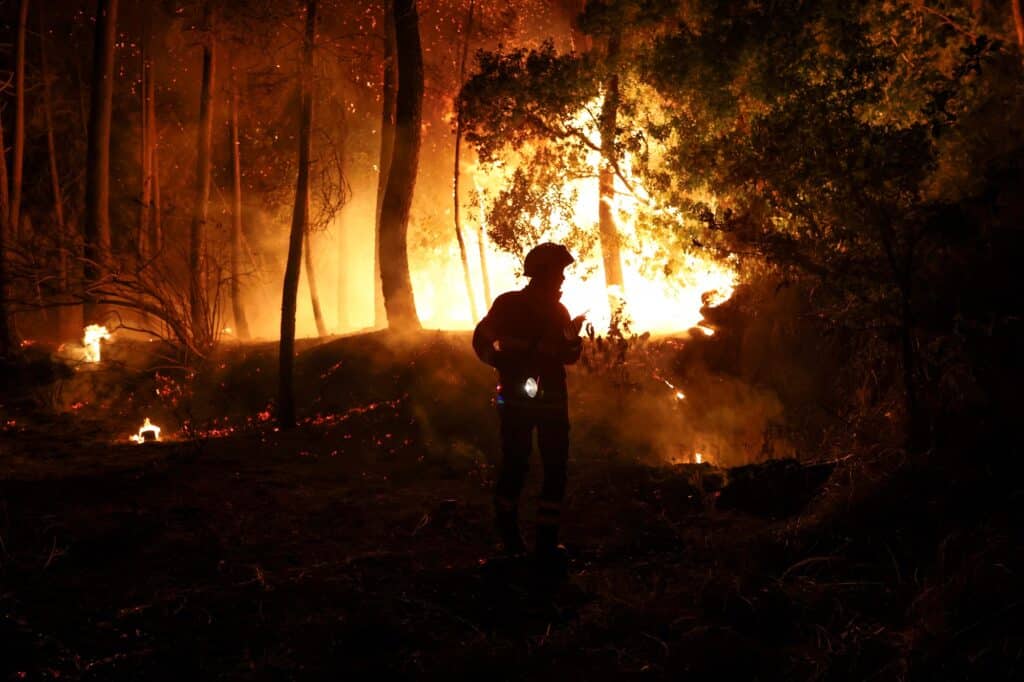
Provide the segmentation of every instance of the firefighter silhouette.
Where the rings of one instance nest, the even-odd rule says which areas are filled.
[[[487,314],[476,327],[473,337],[473,348],[480,359],[498,370],[499,382],[497,394],[502,450],[502,457],[494,496],[496,528],[505,551],[514,555],[527,551],[519,530],[519,498],[524,485],[535,429],[544,472],[543,486],[539,497],[536,524],[536,552],[539,560],[564,563],[564,548],[557,544],[561,510],[566,487],[569,423],[565,365],[574,363],[579,359],[582,345],[579,335],[585,316],[572,319],[560,300],[565,267],[575,261],[564,245],[545,243],[534,247],[524,259],[524,274],[531,280],[522,290],[507,292],[498,297]]]

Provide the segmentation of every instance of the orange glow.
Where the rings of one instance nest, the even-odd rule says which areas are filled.
[[[684,215],[670,207],[658,206],[631,171],[628,157],[620,163],[623,179],[616,177],[612,211],[620,238],[623,287],[606,287],[602,255],[598,246],[590,254],[567,269],[561,301],[573,316],[586,312],[597,333],[606,333],[610,326],[613,308],[623,302],[634,332],[675,333],[696,328],[709,337],[715,331],[702,324],[701,308],[718,306],[732,296],[739,277],[731,264],[684,250],[676,238],[654,239],[649,224],[651,217],[683,227]],[[458,256],[437,259],[436,255],[410,262],[418,315],[426,328],[469,329],[474,326]],[[597,230],[599,213],[598,171],[602,162],[599,151],[589,150],[586,163],[594,169],[591,177],[568,180],[561,189],[562,195],[573,203],[571,219],[549,216],[551,227],[544,231],[539,241],[565,242],[574,226]],[[518,258],[498,249],[485,239],[483,246],[492,295],[524,286],[527,281],[518,275],[522,265]],[[514,159],[500,169],[476,166],[467,169],[477,192],[488,190],[494,194],[506,185],[515,165]],[[599,99],[581,111],[574,123],[599,148],[599,138],[592,112],[601,110]],[[479,258],[468,259],[476,300],[482,299],[484,288]],[[467,254],[477,254],[480,250],[478,229],[464,228]],[[467,222],[485,222],[484,211],[467,212]],[[492,301],[484,301],[483,311]]]
[[[105,326],[93,324],[88,326],[84,329],[83,345],[84,349],[83,361],[87,363],[97,363],[101,361],[101,341],[110,339],[111,335]]]
[[[151,434],[148,439],[154,441],[160,441],[161,428],[151,423],[150,419],[146,417],[137,434],[130,435],[130,440],[136,443],[141,444],[147,441],[147,433]]]

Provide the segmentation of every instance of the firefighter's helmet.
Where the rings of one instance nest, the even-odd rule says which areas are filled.
[[[524,276],[529,277],[534,277],[544,272],[561,270],[576,261],[565,246],[549,242],[539,245],[530,250],[527,254],[524,261]]]

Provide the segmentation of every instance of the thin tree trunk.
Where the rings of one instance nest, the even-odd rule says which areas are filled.
[[[95,284],[105,274],[110,256],[109,180],[111,122],[114,61],[118,0],[98,0],[97,7],[87,155],[84,239],[84,278],[87,286]],[[84,316],[87,323],[98,322],[99,307],[90,301],[85,307]]]
[[[145,98],[148,104],[147,115],[144,123],[146,130],[146,137],[149,153],[150,189],[150,200],[149,221],[145,227],[147,231],[147,241],[152,255],[159,254],[163,247],[158,154],[159,144],[159,136],[156,115],[156,96],[155,79],[152,67],[153,62],[152,51],[152,40],[148,45],[149,55],[149,67],[147,71]]]
[[[237,338],[245,340],[250,339],[250,334],[243,301],[241,297],[240,264],[243,234],[242,211],[242,193],[238,115],[239,95],[237,81],[233,85],[231,101],[231,114],[230,121],[231,133],[233,180],[233,213],[230,261],[230,291]]]
[[[159,136],[156,119],[155,83],[151,73],[147,83],[150,93],[149,97],[150,105],[148,126],[149,130],[147,136],[150,143],[151,153],[152,188],[152,207],[151,216],[152,220],[151,227],[152,231],[149,241],[154,253],[160,253],[163,248],[161,201],[159,165]]]
[[[395,130],[395,111],[398,80],[396,56],[396,44],[394,10],[393,3],[389,0],[385,4],[385,15],[384,20],[385,42],[382,97],[381,136],[375,227],[374,232],[374,327],[379,328],[387,325],[387,315],[384,303],[380,263],[381,219],[383,203],[394,152]]]
[[[336,309],[337,331],[341,333],[347,330],[353,325],[348,312],[350,308],[348,285],[348,272],[345,266],[346,256],[350,250],[347,248],[345,231],[342,226],[344,222],[339,218],[338,243],[338,261],[336,287]],[[342,208],[342,217],[344,214],[344,208]]]
[[[59,172],[53,122],[52,104],[50,88],[50,75],[48,67],[46,44],[46,31],[43,5],[39,5],[40,40],[40,58],[43,92],[43,105],[46,128],[51,182],[54,204],[54,214],[57,229],[58,271],[59,288],[62,293],[68,289],[67,229],[64,216],[62,191]]]
[[[1021,0],[1012,0],[1011,3],[1018,46],[1024,53],[1024,13],[1022,13]]]
[[[301,83],[301,109],[299,135],[299,153],[295,200],[289,238],[289,247],[282,294],[282,308],[279,356],[278,420],[281,428],[293,428],[296,422],[294,391],[294,350],[297,295],[301,263],[303,239],[308,221],[309,189],[309,171],[311,147],[312,97],[312,80],[317,4],[317,0],[306,0],[306,22],[304,38]]]
[[[611,71],[605,83],[605,94],[600,118],[602,159],[599,171],[599,233],[605,276],[606,286],[623,288],[623,282],[618,231],[613,213],[616,148],[615,150],[617,118],[619,102],[619,88],[616,67],[620,44],[620,35],[616,30],[609,38],[606,64]]]
[[[79,60],[74,60],[74,64],[76,79],[78,100],[80,117],[80,121],[82,126],[83,137],[88,138],[89,130],[89,122],[90,118],[83,78],[81,72],[81,65]]]
[[[346,266],[347,257],[350,251],[346,226],[346,208],[351,196],[345,196],[337,220],[337,238],[338,242],[336,292],[336,330],[340,333],[353,326],[350,313],[351,305],[349,298],[349,270]],[[349,130],[347,118],[342,109],[342,120],[339,129],[339,146],[337,153],[342,165],[339,169],[339,181],[342,187],[346,187],[347,170],[344,166]],[[374,284],[380,281],[376,278]]]
[[[486,234],[482,221],[478,228],[478,246],[479,258],[484,294],[483,309],[489,309],[492,303],[490,283],[486,254]]]
[[[2,110],[0,110],[0,217],[5,234],[10,238],[9,211],[9,177],[6,156],[6,149],[3,143],[3,135]]]
[[[7,279],[7,255],[9,210],[8,201],[8,178],[3,131],[2,114],[0,114],[0,357],[9,357],[13,347],[8,305],[8,300],[10,292]]]
[[[194,202],[189,244],[189,266],[190,284],[189,295],[192,332],[198,346],[203,348],[210,340],[210,331],[207,318],[206,293],[204,289],[204,254],[206,223],[208,218],[211,166],[212,113],[213,108],[212,95],[214,74],[215,46],[212,23],[212,0],[207,0],[204,9],[204,29],[206,33],[203,47],[202,80],[200,97],[199,128]]]
[[[480,319],[477,305],[474,297],[466,247],[461,226],[460,201],[459,191],[461,171],[460,165],[461,159],[462,117],[461,96],[457,94],[455,100],[456,127],[454,149],[453,186],[453,209],[454,225],[462,264],[467,296],[469,301],[471,315],[474,323]],[[475,4],[474,0],[470,0],[467,19],[463,31],[463,42],[459,65],[458,83],[460,90],[465,80],[465,68],[468,54]]]
[[[23,177],[25,137],[25,62],[27,26],[28,0],[20,0],[15,52],[15,113],[13,163],[11,180],[12,184],[9,209],[12,234],[20,230],[21,223],[20,213]]]
[[[305,230],[304,243],[305,241],[304,253],[305,267],[313,314],[317,329],[318,336],[321,338],[327,336],[328,332],[323,318],[318,291],[315,273],[313,256],[311,248],[311,238],[309,233],[308,216],[309,210],[307,207],[307,225]]]
[[[399,331],[409,331],[421,328],[416,309],[409,271],[407,249],[407,234],[409,213],[416,180],[420,143],[423,88],[423,64],[415,0],[394,0],[394,15],[396,32],[398,84],[396,95],[395,138],[394,151],[381,211],[380,250],[381,279],[389,328]]]
[[[152,77],[150,45],[150,23],[147,16],[143,23],[141,46],[141,98],[141,189],[139,219],[137,238],[137,247],[140,258],[146,258],[153,250],[149,243],[152,203],[152,143],[149,124],[152,102],[150,98],[150,81]]]

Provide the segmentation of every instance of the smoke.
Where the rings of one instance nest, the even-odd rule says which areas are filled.
[[[768,457],[792,455],[792,447],[779,436],[784,419],[784,407],[774,392],[767,388],[752,385],[731,374],[707,368],[697,354],[687,353],[687,346],[717,342],[699,335],[637,342],[623,363],[595,363],[574,368],[569,373],[574,444],[579,455],[624,457],[652,464],[691,463],[700,452],[703,461],[722,466],[736,466]]]

